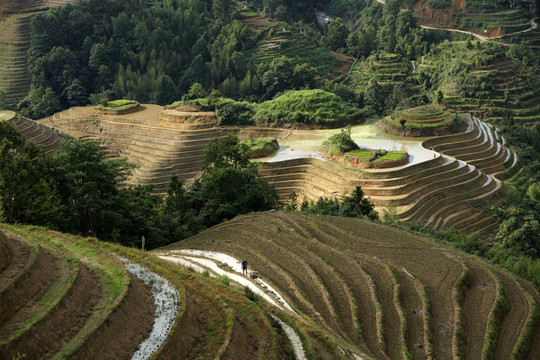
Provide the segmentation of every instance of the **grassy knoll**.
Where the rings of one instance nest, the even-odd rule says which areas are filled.
[[[430,104],[396,112],[388,117],[384,118],[385,130],[391,133],[396,133],[408,136],[428,136],[437,134],[440,132],[447,133],[451,133],[460,129],[464,126],[464,122],[462,118],[441,106],[436,106]]]
[[[335,94],[321,90],[299,90],[297,91],[290,91],[272,100],[261,103],[257,106],[254,118],[255,123],[276,126],[283,126],[287,124],[291,124],[300,126],[311,125],[326,127],[338,127],[350,123],[355,123],[360,122],[365,114],[363,111],[351,105]]]
[[[491,339],[496,354],[527,353],[540,341],[540,335],[531,331],[536,320],[536,310],[530,311],[525,301],[527,296],[514,277],[503,271],[427,238],[363,220],[273,212],[240,216],[194,237],[169,246],[168,249],[192,248],[224,252],[238,258],[246,257],[252,268],[279,290],[298,312],[305,318],[314,319],[327,333],[341,333],[374,357],[414,354],[419,355],[417,345],[421,344],[425,352],[437,357],[450,357],[456,353],[465,357],[482,352],[482,347],[469,346],[463,339]],[[491,272],[501,276],[505,287],[515,293],[506,297],[511,311],[500,311],[496,281]],[[423,306],[401,315],[399,309],[410,309],[410,301],[418,306],[420,298]],[[400,339],[398,345],[383,334],[393,334]],[[489,326],[471,326],[465,319],[470,319]],[[470,274],[467,270],[481,271],[483,275]],[[342,304],[355,304],[357,308],[344,306]],[[501,331],[493,329],[494,318],[497,326]]]
[[[16,115],[16,113],[12,111],[0,111],[0,121],[7,121],[13,119]]]

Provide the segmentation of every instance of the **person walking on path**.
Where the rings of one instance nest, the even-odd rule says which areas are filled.
[[[248,263],[246,259],[243,259],[241,265],[242,263],[242,273],[246,275],[247,275],[247,273]]]

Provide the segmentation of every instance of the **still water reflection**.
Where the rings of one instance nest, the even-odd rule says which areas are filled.
[[[379,118],[351,128],[351,137],[361,148],[376,149],[384,149],[392,151],[406,151],[410,154],[409,162],[406,166],[427,160],[434,157],[434,152],[423,148],[420,143],[427,138],[412,138],[395,136],[382,132],[379,127],[380,122]],[[294,130],[285,139],[279,140],[280,146],[279,151],[268,157],[260,159],[260,161],[273,162],[302,158],[315,158],[326,160],[324,156],[319,152],[320,147],[325,140],[331,136],[340,132],[342,129],[334,129],[330,130]]]

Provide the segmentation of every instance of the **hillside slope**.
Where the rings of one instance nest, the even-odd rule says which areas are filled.
[[[299,314],[318,323],[322,330],[353,343],[376,359],[472,358],[477,359],[484,356],[507,360],[512,355],[522,358],[538,358],[537,348],[540,341],[540,330],[537,304],[540,300],[537,290],[529,283],[478,259],[445,247],[430,239],[364,220],[274,212],[266,212],[241,216],[184,241],[169,246],[164,250],[199,249],[222,252],[239,259],[245,257],[260,276],[278,290]]]
[[[297,320],[290,314],[273,308],[258,298],[247,296],[242,288],[234,285],[226,277],[218,278],[173,265],[141,251],[101,242],[95,239],[72,236],[32,226],[25,227],[0,224],[0,346],[0,359],[9,359],[21,357],[36,359],[147,359],[151,357],[157,359],[293,359],[294,355],[290,341],[284,330],[298,333],[306,353],[312,353],[311,359],[353,359],[347,345],[319,331],[311,322]]]
[[[14,1],[1,0],[0,6],[0,89],[6,93],[6,99],[11,105],[15,105],[27,95],[30,88],[31,77],[28,59],[28,50],[30,46],[31,34],[30,22],[35,15],[52,7],[64,6],[64,5],[75,2],[75,0],[36,0]]]

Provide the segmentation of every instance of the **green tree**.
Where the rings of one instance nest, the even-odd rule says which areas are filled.
[[[53,114],[56,112],[61,110],[61,104],[55,92],[50,88],[41,88],[32,89],[29,94],[18,106],[22,115],[35,119],[42,118]]]
[[[33,224],[59,228],[63,222],[63,206],[57,191],[47,180],[48,172],[45,155],[42,149],[33,142],[26,142],[8,122],[0,122],[0,220],[11,223]]]
[[[232,133],[222,138],[213,140],[205,152],[205,160],[210,163],[204,170],[202,175],[192,186],[188,194],[191,207],[197,210],[199,222],[205,226],[211,226],[225,220],[230,219],[238,215],[255,211],[263,211],[273,209],[279,205],[279,198],[275,189],[262,178],[255,167],[249,161],[249,153],[245,144],[240,143],[237,137]]]
[[[188,99],[196,99],[203,98],[207,95],[203,87],[200,83],[194,83],[189,90],[187,95]]]
[[[176,86],[173,80],[169,76],[165,74],[161,74],[157,80],[156,89],[153,99],[154,102],[160,105],[164,105],[173,103],[177,99],[178,99]]]
[[[347,26],[342,19],[338,17],[333,20],[329,23],[327,27],[326,42],[327,46],[332,50],[337,50],[345,47],[347,39],[349,35],[349,30]]]
[[[206,148],[204,153],[205,161],[208,164],[205,169],[216,168],[231,168],[242,169],[251,168],[249,147],[245,143],[241,143],[236,135],[229,133],[225,136],[220,138],[213,139]]]

